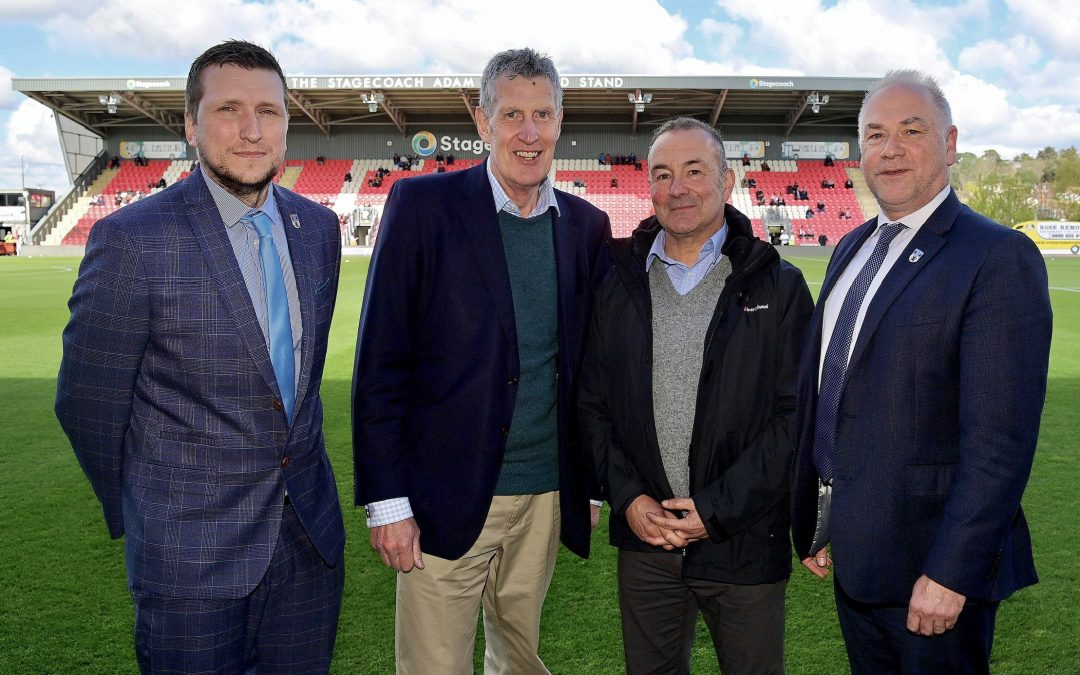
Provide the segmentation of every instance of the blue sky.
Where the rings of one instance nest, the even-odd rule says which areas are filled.
[[[192,59],[210,44],[235,36],[270,46],[289,74],[478,72],[494,51],[526,44],[550,53],[563,72],[610,73],[878,76],[891,68],[916,67],[937,76],[952,103],[961,151],[981,152],[992,147],[1007,157],[1051,145],[1060,148],[1080,143],[1080,2],[1061,0],[969,0],[933,2],[903,0],[553,0],[539,4],[461,0],[188,0],[181,3],[153,0],[3,0],[0,49],[0,186],[19,185],[21,158],[26,162],[27,183],[61,189],[67,187],[53,121],[47,109],[10,90],[10,76],[160,76],[185,74]]]

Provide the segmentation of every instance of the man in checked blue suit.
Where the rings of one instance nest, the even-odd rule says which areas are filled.
[[[853,674],[988,673],[998,603],[1017,590],[1037,582],[1030,537],[1021,502],[1033,460],[1045,394],[1052,321],[1045,262],[1029,238],[981,216],[960,203],[949,184],[949,166],[955,162],[957,133],[947,101],[933,78],[914,71],[891,71],[866,94],[859,117],[861,166],[882,213],[841,239],[828,268],[804,352],[798,390],[799,426],[791,521],[796,552],[810,571],[824,579],[835,556],[835,601]]]
[[[271,183],[284,157],[288,117],[284,76],[275,58],[261,46],[231,40],[209,49],[193,63],[187,81],[185,122],[188,142],[198,149],[200,168],[176,185],[113,214],[94,225],[72,297],[56,400],[56,413],[101,504],[111,537],[125,536],[127,572],[135,607],[135,650],[143,673],[246,672],[321,673],[329,670],[342,594],[344,532],[337,488],[323,443],[320,386],[339,273],[339,230],[334,213]]]
[[[480,136],[490,145],[490,158],[472,169],[413,178],[396,183],[388,200],[367,280],[357,351],[353,418],[357,504],[367,507],[372,544],[387,565],[398,571],[396,649],[398,673],[471,673],[478,611],[483,604],[486,645],[485,673],[547,673],[537,653],[541,612],[561,538],[571,551],[586,557],[598,507],[590,507],[592,471],[577,442],[573,392],[594,290],[607,268],[603,242],[611,235],[607,216],[581,198],[554,190],[549,175],[562,120],[562,89],[552,61],[528,48],[498,53],[484,69],[475,119]]]

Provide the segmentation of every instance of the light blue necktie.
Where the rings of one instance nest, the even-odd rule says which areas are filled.
[[[270,355],[285,412],[290,425],[295,401],[295,367],[293,343],[289,306],[278,249],[272,235],[272,220],[265,212],[259,211],[242,217],[243,222],[252,224],[259,237],[259,252],[265,287],[269,327]]]
[[[891,242],[906,226],[901,223],[887,223],[881,226],[878,240],[869,258],[854,280],[843,302],[830,338],[823,364],[816,413],[813,459],[821,481],[830,483],[834,474],[836,429],[839,407],[856,319],[872,281],[882,265]]]

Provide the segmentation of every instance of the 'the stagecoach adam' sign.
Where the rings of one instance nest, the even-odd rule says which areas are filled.
[[[323,76],[289,77],[289,85],[291,89],[429,89],[452,88],[478,88],[480,77],[476,75],[395,75],[391,76]],[[565,88],[592,89],[616,89],[627,86],[625,78],[621,76],[576,75],[561,77],[561,86]]]

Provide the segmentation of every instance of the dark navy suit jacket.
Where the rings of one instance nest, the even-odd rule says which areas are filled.
[[[285,225],[302,317],[301,359],[293,425],[289,428],[263,334],[221,217],[199,171],[174,186],[124,208],[94,225],[70,302],[71,318],[63,336],[64,355],[58,378],[56,413],[101,504],[111,536],[126,535],[126,560],[131,587],[147,592],[195,598],[233,598],[248,595],[265,574],[277,541],[286,489],[310,539],[329,565],[339,564],[345,542],[338,492],[323,443],[320,387],[340,263],[339,227],[333,212],[277,186],[273,188]]]
[[[997,601],[1037,581],[1028,528],[1020,502],[1031,469],[1045,393],[1052,322],[1045,263],[1031,240],[968,209],[951,193],[903,250],[869,305],[849,363],[839,412],[836,466],[830,528],[837,581],[848,596],[862,602],[907,606],[915,580],[922,574],[967,597]],[[808,336],[799,383],[799,443],[792,500],[794,544],[800,558],[808,555],[816,517],[817,476],[812,458],[824,302],[844,268],[876,226],[872,219],[842,239],[831,260]]]
[[[410,178],[395,184],[388,200],[370,266],[359,330],[353,392],[353,421],[356,503],[361,505],[390,498],[408,497],[421,533],[421,550],[448,559],[460,558],[476,540],[485,520],[499,473],[514,407],[519,370],[513,301],[496,208],[484,164],[462,171]],[[552,218],[558,286],[558,401],[559,477],[563,543],[578,555],[588,555],[590,530],[588,497],[598,495],[590,467],[578,446],[572,396],[594,291],[609,267],[604,241],[611,236],[608,216],[582,199],[556,191],[561,216]]]

